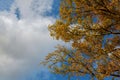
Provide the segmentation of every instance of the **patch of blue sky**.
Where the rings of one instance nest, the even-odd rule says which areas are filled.
[[[64,75],[56,74],[49,72],[45,73],[47,72],[42,71],[41,72],[37,74],[35,78],[31,78],[30,80],[68,80],[69,76],[68,78],[68,75]],[[70,77],[70,80],[91,80],[91,76],[87,74],[87,75],[82,76],[78,76]]]
[[[19,21],[21,17],[19,8],[16,8],[15,13],[16,16]]]
[[[105,77],[104,80],[120,80],[120,78],[116,78],[115,76],[114,78],[111,76],[107,76],[109,77]]]
[[[5,11],[3,10],[10,11],[10,8],[12,4],[14,1],[15,0],[0,0],[0,11]]]
[[[52,10],[50,12],[46,12],[45,15],[47,16],[51,16],[55,18],[59,17],[59,10],[60,0],[54,0],[52,6]]]
[[[94,69],[97,69],[98,66],[96,62],[95,61],[92,65]]]
[[[105,35],[102,42],[102,48],[104,48],[107,41],[107,39],[112,38],[115,36],[112,34],[109,35]]]
[[[94,23],[97,23],[98,19],[97,15],[96,17],[95,15],[92,19]]]
[[[91,80],[91,76],[88,74],[87,74],[83,76],[75,76],[70,79],[72,80]],[[67,79],[66,78],[66,80],[67,80]]]

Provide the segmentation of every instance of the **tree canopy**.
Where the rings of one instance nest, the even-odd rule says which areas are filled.
[[[113,78],[118,77],[120,77],[120,0],[61,0],[60,9],[59,11],[60,17],[54,24],[49,26],[50,35],[56,39],[58,40],[60,39],[70,44],[71,47],[69,48],[62,46],[57,46],[56,50],[48,54],[44,62],[50,69],[53,72],[60,74],[64,74],[64,75],[68,74],[72,76],[81,76],[86,74],[90,74],[91,76],[96,78],[99,80],[101,80],[108,76],[113,76]]]

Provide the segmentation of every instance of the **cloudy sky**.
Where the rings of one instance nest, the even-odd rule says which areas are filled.
[[[46,54],[54,50],[54,46],[60,42],[53,40],[54,39],[50,37],[49,34],[47,27],[49,24],[53,24],[57,17],[58,10],[54,10],[58,8],[59,3],[60,2],[55,2],[59,0],[0,0],[0,80],[49,80],[49,75],[47,75],[47,70],[40,66],[39,63],[44,57]],[[56,5],[52,5],[55,4],[56,3]],[[41,74],[42,72],[42,76]]]

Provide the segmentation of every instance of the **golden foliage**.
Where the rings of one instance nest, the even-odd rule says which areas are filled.
[[[55,22],[54,24],[49,26],[49,29],[51,36],[57,39],[60,39],[71,44],[71,49],[68,49],[62,46],[57,46],[57,50],[47,55],[44,63],[48,65],[51,70],[52,71],[59,74],[66,74],[77,75],[77,76],[81,75],[88,74],[101,80],[105,77],[108,76],[120,77],[120,0],[61,0],[60,11],[60,19]]]

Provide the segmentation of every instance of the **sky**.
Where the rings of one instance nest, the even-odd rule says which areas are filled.
[[[48,27],[46,27],[50,24],[53,24],[58,16],[57,17],[58,11],[59,10],[54,10],[58,8],[59,2],[57,2],[54,0],[0,0],[0,80],[50,80],[49,76],[51,75],[43,66],[39,65],[40,61],[50,52],[54,50],[54,47],[56,44],[63,43],[52,39],[54,38],[49,36]],[[56,3],[56,5],[52,5],[55,3]]]
[[[57,41],[52,38],[49,34],[48,27],[49,24],[53,24],[58,17],[59,19],[59,14],[58,16],[59,10],[59,0],[0,0],[0,80],[67,80],[67,76],[58,75],[50,73],[48,69],[45,67],[39,64],[44,58],[48,53],[49,53],[56,49],[54,48],[56,45],[57,44],[65,44],[65,43],[61,41]],[[89,74],[85,76],[81,77],[78,77],[82,80],[89,80],[90,78]],[[72,80],[76,80],[76,77],[73,77]]]

